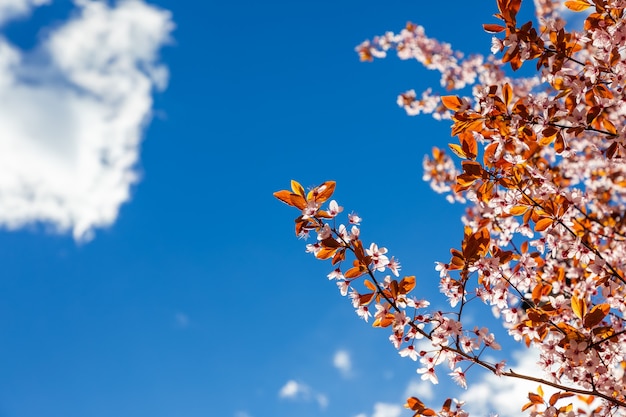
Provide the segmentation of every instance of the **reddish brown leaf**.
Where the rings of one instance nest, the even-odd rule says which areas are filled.
[[[561,133],[562,132],[559,132],[556,137],[556,140],[554,146],[555,151],[559,154],[563,152],[565,149],[565,144],[564,139]]]
[[[502,88],[502,93],[504,102],[507,107],[510,103],[512,99],[512,90],[511,86],[507,83],[506,82]]]
[[[337,248],[341,247],[341,244],[335,239],[331,237],[327,237],[329,238],[324,239],[319,243],[321,243],[323,247],[330,248]]]
[[[529,392],[528,397],[531,403],[534,404],[543,404],[544,402],[542,396],[538,395],[540,394],[530,393]]]
[[[424,409],[425,408],[425,404],[420,400],[416,397],[411,397],[407,399],[407,402],[404,407],[414,411],[419,411]]]
[[[506,27],[496,24],[483,24],[483,27],[486,32],[491,33],[499,33],[505,30],[507,28]]]
[[[365,305],[369,304],[372,300],[375,294],[376,293],[368,293],[366,294],[360,295],[359,300],[359,305]]]
[[[550,406],[554,406],[559,399],[575,396],[574,395],[573,393],[563,392],[558,392],[553,394],[550,398],[549,402]]]
[[[595,326],[601,322],[608,314],[610,310],[609,304],[600,304],[593,307],[584,317],[583,323],[585,327],[589,329]]]

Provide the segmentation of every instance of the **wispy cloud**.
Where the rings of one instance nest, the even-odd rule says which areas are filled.
[[[294,399],[300,396],[303,397],[309,394],[310,388],[303,384],[299,383],[294,380],[290,380],[279,390],[279,398],[290,398]]]
[[[281,398],[289,399],[299,401],[315,401],[322,410],[328,407],[329,400],[326,394],[314,391],[311,387],[304,383],[293,380],[289,380],[280,388],[278,395]]]
[[[433,385],[430,381],[426,381],[415,379],[410,381],[405,391],[404,396],[408,398],[414,396],[422,400],[429,400],[434,398],[434,394]]]
[[[372,417],[398,417],[402,414],[403,408],[396,404],[392,404],[379,402],[374,404],[374,409]]]
[[[333,357],[333,364],[341,373],[345,377],[349,377],[351,373],[352,369],[352,364],[350,355],[348,351],[344,350],[338,350]]]
[[[42,5],[49,4],[52,0],[0,0],[0,24],[12,19],[26,15],[34,8]]]
[[[151,117],[152,91],[165,88],[168,76],[166,68],[159,62],[158,51],[168,40],[173,27],[171,13],[138,0],[118,2],[115,6],[103,1],[74,0],[75,9],[71,19],[50,30],[33,51],[24,52],[0,36],[0,164],[3,174],[0,178],[0,225],[13,229],[36,223],[46,224],[55,232],[71,232],[77,240],[89,240],[95,228],[110,226],[116,219],[120,206],[130,198],[130,187],[140,179],[136,169],[143,129]],[[27,15],[32,8],[47,3],[47,0],[0,0],[0,15],[5,19]]]
[[[178,327],[182,328],[186,328],[189,326],[190,322],[188,315],[184,313],[180,312],[179,312],[175,314],[175,320]]]

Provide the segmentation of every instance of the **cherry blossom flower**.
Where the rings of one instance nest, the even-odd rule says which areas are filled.
[[[360,225],[361,221],[362,221],[361,217],[354,213],[352,213],[348,216],[349,222],[349,223],[357,226]]]
[[[343,211],[343,207],[339,206],[335,200],[331,200],[329,204],[328,213],[331,217],[335,217],[336,216],[341,212]]]
[[[361,306],[359,306],[356,310],[357,315],[367,322],[368,322],[368,318],[372,316],[367,306],[363,305]]]
[[[449,375],[452,377],[453,381],[463,388],[467,390],[467,385],[466,378],[465,374],[460,367],[456,367]]]
[[[399,276],[400,264],[400,262],[393,257],[389,260],[389,261],[387,265],[386,265],[389,270],[397,277]]]
[[[389,263],[388,257],[384,255],[387,251],[387,249],[383,247],[379,249],[375,243],[372,243],[369,249],[366,250],[367,255],[371,257],[371,261],[373,264],[374,269],[382,272]]]
[[[409,356],[408,357],[412,359],[413,361],[417,361],[419,355],[418,353],[415,349],[413,345],[410,345],[405,348],[399,351],[400,356],[405,357]]]
[[[335,279],[340,280],[344,279],[344,276],[340,268],[337,268],[335,269],[327,275],[328,279],[331,280]]]
[[[422,380],[428,380],[433,384],[438,384],[438,379],[435,372],[435,368],[433,367],[426,367],[422,368],[418,368],[417,371],[418,374],[422,374],[421,377]]]

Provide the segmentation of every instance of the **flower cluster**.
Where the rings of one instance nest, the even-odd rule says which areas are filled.
[[[472,90],[468,96],[440,95],[429,89],[419,96],[413,89],[400,95],[397,102],[410,114],[426,113],[450,121],[455,142],[448,147],[460,161],[459,167],[444,150],[436,149],[423,161],[424,177],[438,193],[447,193],[449,201],[467,204],[460,247],[452,248],[450,260],[436,263],[440,287],[452,311],[428,311],[429,301],[413,298],[414,276],[399,278],[399,262],[375,242],[364,248],[359,228],[361,219],[351,214],[346,225],[336,223],[342,208],[332,200],[323,208],[334,190],[335,182],[327,182],[305,193],[300,185],[292,181],[292,190],[275,193],[279,199],[301,211],[296,221],[296,233],[303,237],[315,232],[317,241],[306,248],[318,258],[331,260],[334,270],[328,275],[351,300],[359,316],[391,331],[390,340],[401,355],[419,363],[418,372],[423,379],[438,383],[438,368],[448,365],[450,378],[465,388],[467,369],[475,365],[501,376],[539,381],[560,390],[547,399],[541,390],[531,394],[525,407],[533,416],[614,415],[626,414],[626,301],[626,52],[626,2],[621,0],[534,0],[540,28],[516,22],[522,0],[496,0],[498,23],[484,24],[485,31],[493,33],[492,52],[500,57],[464,57],[446,44],[427,37],[422,26],[408,24],[398,35],[390,32],[356,47],[362,61],[385,57],[391,49],[402,59],[413,59],[442,74],[441,86],[448,90]],[[501,320],[514,340],[539,350],[544,375],[525,375],[484,359],[484,352],[500,348],[489,329],[466,326],[461,317],[466,303],[482,302]],[[417,415],[466,415],[461,404],[446,401],[439,412],[427,407],[414,396],[405,404]],[[588,11],[580,32],[568,29],[560,13],[563,5],[574,12]],[[536,75],[528,77],[507,76],[530,61],[537,67]],[[574,395],[588,405],[586,409],[574,407]]]

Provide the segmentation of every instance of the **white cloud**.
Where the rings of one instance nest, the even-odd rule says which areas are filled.
[[[326,409],[328,405],[329,401],[327,396],[323,394],[317,394],[316,396],[316,400],[318,404],[321,409]]]
[[[338,350],[335,354],[333,358],[333,365],[346,377],[350,375],[352,369],[351,358],[349,352],[345,350]]]
[[[42,5],[49,4],[52,0],[0,0],[0,24],[12,19],[26,15],[34,8]]]
[[[415,380],[410,381],[405,391],[404,395],[406,398],[415,396],[421,400],[429,400],[434,398],[433,384],[429,381]]]
[[[479,382],[471,384],[466,392],[459,397],[466,402],[465,409],[469,411],[471,415],[487,415],[491,413],[496,413],[501,417],[515,417],[520,415],[522,406],[528,402],[528,392],[537,392],[537,388],[541,385],[547,399],[558,390],[547,385],[521,379],[505,377],[498,377],[492,374],[485,374]],[[507,368],[511,368],[521,374],[531,375],[540,377],[544,376],[544,369],[537,364],[539,357],[538,351],[534,349],[525,349],[514,352],[512,356],[514,360]],[[586,405],[573,398],[574,405],[586,409]],[[591,409],[598,404],[593,403]]]
[[[279,398],[295,398],[299,396],[307,396],[310,390],[306,385],[299,383],[294,380],[290,380],[279,390]]]
[[[327,408],[329,401],[328,397],[324,393],[317,392],[307,385],[301,382],[298,382],[294,380],[289,380],[280,388],[278,395],[281,398],[308,402],[314,400],[322,410],[323,409]]]
[[[400,405],[385,403],[375,403],[374,406],[374,411],[371,417],[399,417],[402,413],[403,409]]]
[[[466,392],[461,395],[461,399],[466,401],[466,408],[472,414],[488,415],[493,412],[497,413],[500,417],[512,417],[520,415],[522,406],[528,402],[528,392],[537,390],[539,383],[514,378],[498,377],[492,374],[486,374],[479,382],[471,384]],[[512,353],[516,363],[511,363],[510,367],[520,373],[536,375],[542,375],[542,371],[537,364],[538,354],[534,349],[526,349]],[[549,392],[548,387],[543,386],[545,392]]]
[[[75,13],[71,19],[48,33],[33,52],[23,52],[0,36],[0,193],[0,225],[12,229],[35,223],[44,223],[57,232],[71,232],[77,240],[89,240],[95,228],[109,226],[116,220],[120,205],[129,200],[131,186],[139,180],[136,169],[142,132],[151,115],[153,89],[163,89],[167,83],[167,69],[158,62],[158,50],[168,41],[173,25],[170,12],[153,7],[140,0],[122,1],[112,6],[103,1],[75,0]],[[10,16],[27,13],[30,8],[43,4],[44,0],[0,0],[0,13],[7,10]]]

